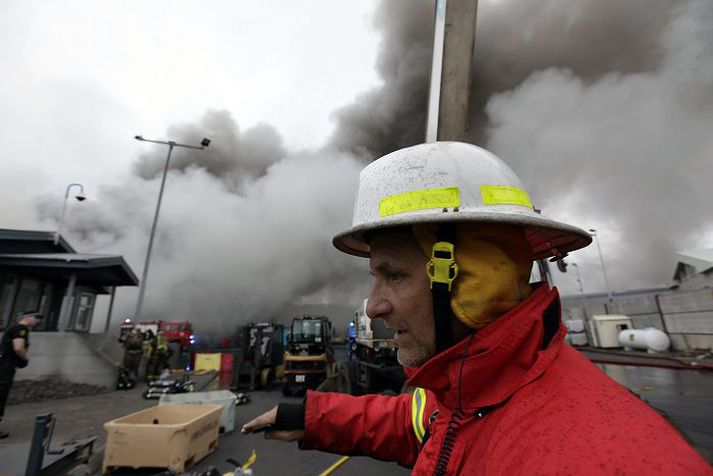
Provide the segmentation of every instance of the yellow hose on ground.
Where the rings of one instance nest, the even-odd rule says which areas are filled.
[[[251,467],[257,459],[257,455],[255,450],[252,450],[252,452],[246,463],[242,466],[242,469],[247,469]]]
[[[350,456],[343,456],[337,461],[323,472],[318,475],[320,476],[328,476],[344,463],[349,460]]]

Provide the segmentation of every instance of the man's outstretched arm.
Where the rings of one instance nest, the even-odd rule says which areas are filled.
[[[245,424],[240,431],[247,433],[267,428],[265,438],[292,441],[300,440],[301,449],[315,449],[349,455],[365,455],[388,461],[394,461],[404,466],[412,467],[418,457],[419,445],[411,424],[411,394],[395,396],[371,395],[359,397],[336,393],[309,391],[305,400],[303,421],[299,423],[300,411],[293,406],[278,406]],[[303,422],[302,429],[296,428]]]

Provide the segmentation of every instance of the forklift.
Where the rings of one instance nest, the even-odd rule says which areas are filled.
[[[260,322],[256,323],[250,323],[242,327],[239,332],[240,352],[235,372],[232,388],[254,390],[258,388],[270,389],[274,378],[279,377],[284,347],[283,343],[284,335],[284,329],[282,325],[271,322]]]
[[[331,342],[331,323],[328,317],[304,315],[292,318],[291,329],[286,350],[284,354],[284,371],[282,387],[283,395],[288,396],[294,393],[303,393],[308,389],[314,389],[327,379],[335,375],[335,368],[333,348]]]

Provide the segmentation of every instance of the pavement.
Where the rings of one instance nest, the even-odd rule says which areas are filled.
[[[12,434],[8,439],[0,440],[0,476],[24,475],[35,418],[39,414],[51,412],[57,420],[53,440],[53,447],[67,440],[97,436],[92,464],[82,466],[72,473],[77,475],[100,474],[101,457],[106,439],[103,423],[157,404],[157,400],[144,400],[141,395],[146,386],[142,385],[128,391],[120,391],[99,395],[8,406],[1,427]],[[300,451],[295,443],[287,443],[264,439],[264,435],[243,435],[235,431],[221,435],[217,450],[196,465],[194,470],[213,465],[223,472],[234,469],[225,460],[231,458],[245,462],[254,449],[258,457],[253,467],[255,476],[280,474],[301,475],[312,475],[319,474],[338,460],[341,456],[317,451]],[[252,402],[236,407],[236,427],[269,409],[279,402],[288,400],[301,401],[301,397],[284,397],[276,385],[273,390],[251,392]],[[410,471],[393,463],[384,462],[365,457],[353,457],[336,471],[334,475],[408,475]],[[119,470],[111,473],[115,476],[142,475],[155,474],[158,470]]]
[[[146,386],[141,385],[129,391],[112,392],[96,395],[13,405],[8,406],[0,428],[12,434],[8,439],[0,440],[0,476],[23,475],[36,415],[51,412],[57,419],[52,448],[68,440],[96,436],[95,454],[91,462],[75,470],[74,475],[99,474],[105,441],[104,423],[157,404],[156,400],[144,400],[141,395]],[[621,364],[637,364],[642,358],[659,359],[663,356],[647,356],[615,351],[599,357],[618,362],[597,364],[609,376],[638,395],[671,422],[703,457],[713,464],[713,415],[710,404],[713,399],[713,371],[653,367]],[[262,435],[243,435],[237,431],[221,435],[217,450],[198,463],[194,470],[213,465],[223,472],[233,469],[226,459],[245,461],[254,449],[258,456],[253,468],[255,475],[290,474],[319,474],[338,460],[340,456],[317,451],[300,451],[296,444],[265,440]],[[100,346],[113,347],[113,340],[75,342],[72,336],[61,339],[67,345],[69,338],[77,347],[66,357],[83,365],[66,376],[79,381],[92,380],[104,371],[114,378],[112,359],[105,354],[100,360],[88,353]],[[353,457],[335,471],[334,475],[407,475],[409,471],[394,464],[363,457]],[[276,385],[272,390],[251,392],[252,402],[236,407],[236,426],[266,411],[279,402],[287,400]],[[37,349],[35,374],[39,377],[48,375],[56,365],[51,361],[62,346],[48,345]],[[113,472],[115,476],[143,475],[154,474],[154,470],[121,470]],[[703,364],[709,363],[707,358],[695,360]],[[298,403],[302,397],[291,397]],[[33,335],[33,350],[36,341]]]
[[[681,370],[677,369],[606,364],[595,364],[610,377],[636,394],[666,418],[701,455],[713,464],[713,413],[712,409],[713,395],[713,370]]]
[[[143,385],[129,391],[114,392],[98,395],[8,406],[2,428],[11,432],[10,438],[0,441],[0,476],[23,474],[36,415],[51,411],[57,419],[53,446],[70,439],[97,436],[93,464],[81,467],[74,475],[98,474],[105,441],[103,426],[105,422],[157,404],[156,400],[144,400],[141,395],[145,387]],[[598,364],[611,378],[630,389],[667,418],[703,456],[713,463],[713,413],[709,410],[713,390],[713,372],[705,371]],[[226,459],[245,461],[254,449],[259,457],[253,467],[255,475],[292,474],[319,474],[338,460],[340,456],[317,451],[300,451],[296,444],[265,440],[263,435],[243,435],[236,431],[221,435],[217,450],[198,463],[194,470],[213,465],[223,472],[233,469]],[[284,397],[276,385],[272,390],[251,392],[251,403],[236,407],[236,427],[282,401],[300,402],[301,397]],[[336,470],[334,475],[407,475],[409,471],[394,464],[356,456]],[[117,470],[113,476],[130,476],[154,474],[158,470]]]
[[[713,358],[711,351],[694,353],[672,352],[648,352],[640,350],[625,350],[616,348],[610,349],[604,349],[586,346],[582,347],[575,347],[593,362],[626,365],[644,366],[677,369],[688,369],[713,370]]]

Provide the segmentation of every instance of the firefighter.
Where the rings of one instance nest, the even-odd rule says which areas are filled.
[[[163,332],[159,331],[153,341],[148,360],[146,370],[146,379],[148,382],[158,379],[161,373],[167,366],[167,362],[170,355],[170,350],[168,345],[168,341]]]
[[[135,382],[138,378],[139,369],[141,364],[143,352],[143,335],[138,329],[134,328],[127,334],[123,337],[124,353],[122,368],[128,371],[130,377]]]
[[[242,426],[244,434],[269,424],[265,437],[288,441],[300,440],[300,447],[344,454],[368,455],[413,468],[413,474],[711,474],[711,468],[664,419],[624,388],[614,382],[565,342],[558,291],[544,283],[529,285],[533,260],[560,258],[592,242],[587,232],[536,213],[527,192],[511,169],[493,154],[476,146],[451,141],[419,145],[396,151],[368,165],[361,173],[352,227],[334,238],[333,244],[344,253],[368,258],[373,279],[366,311],[371,319],[382,318],[395,335],[399,359],[415,391],[397,396],[367,395],[362,397],[309,391],[303,405],[281,404]]]
[[[30,329],[37,325],[44,317],[37,312],[31,311],[22,314],[17,324],[9,327],[4,333],[0,343],[0,422],[2,421],[6,404],[13,382],[15,373],[17,368],[25,368],[29,362],[28,352],[29,346],[29,335]],[[0,439],[8,438],[9,433],[0,430]]]

